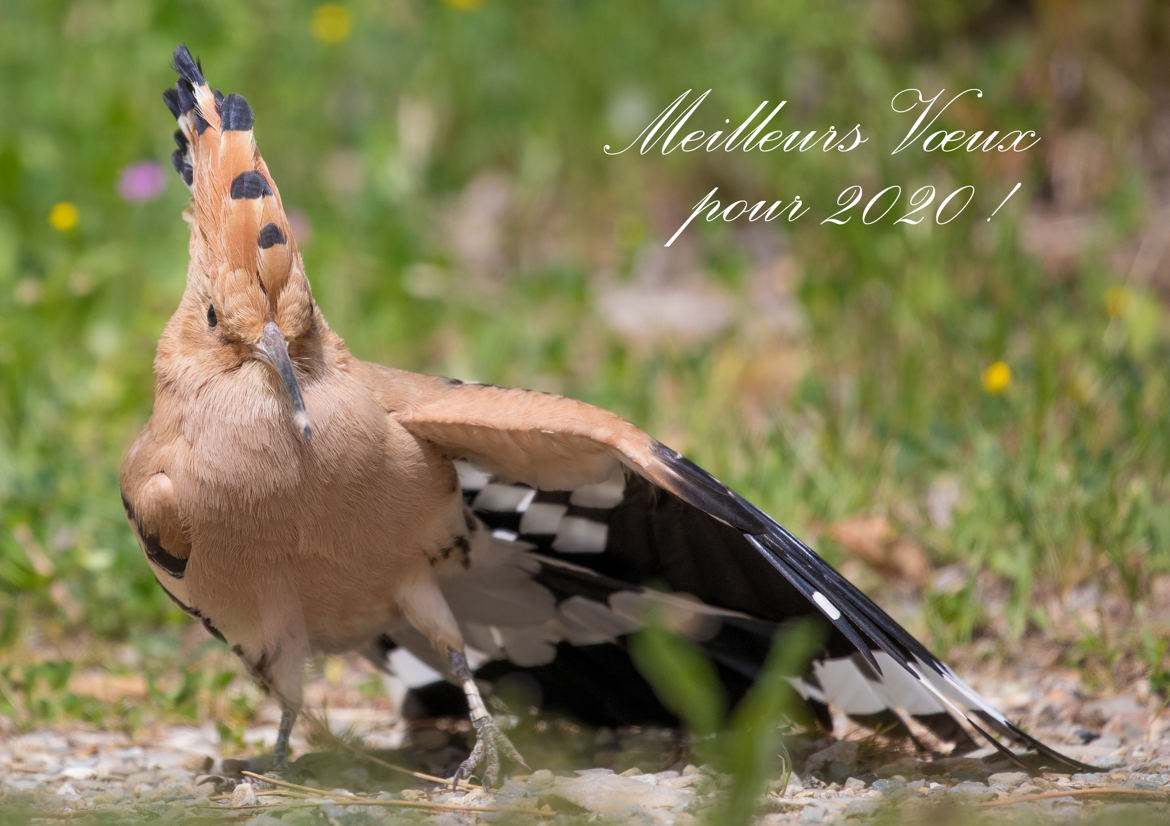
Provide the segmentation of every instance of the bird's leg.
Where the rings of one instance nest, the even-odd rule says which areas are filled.
[[[297,715],[296,707],[282,702],[282,713],[276,741],[271,758],[267,754],[256,755],[244,760],[229,759],[225,758],[222,762],[225,777],[218,778],[217,782],[229,788],[240,782],[250,782],[261,788],[268,788],[270,784],[242,774],[243,770],[260,775],[267,775],[279,779],[285,778],[290,774],[289,753],[289,740]]]
[[[291,732],[297,716],[297,711],[290,706],[282,705],[282,713],[273,754],[274,759],[273,772],[279,774],[286,774],[289,770],[289,743]]]
[[[508,758],[527,768],[527,764],[511,742],[500,730],[487,710],[464,655],[460,650],[450,650],[448,661],[467,698],[470,718],[476,733],[476,742],[468,758],[462,762],[452,779],[452,788],[458,787],[459,782],[469,777],[476,768],[483,763],[484,769],[482,777],[484,787],[494,786],[498,778],[501,752]]]

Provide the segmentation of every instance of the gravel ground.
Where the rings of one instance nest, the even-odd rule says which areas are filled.
[[[35,731],[9,737],[0,744],[0,823],[61,821],[285,824],[432,823],[595,822],[666,824],[718,822],[725,779],[710,769],[690,764],[675,734],[661,731],[597,732],[589,737],[564,724],[547,726],[539,738],[551,744],[575,739],[579,752],[561,756],[559,767],[511,777],[490,794],[478,788],[458,790],[390,769],[343,749],[312,751],[295,739],[294,778],[309,791],[239,779],[239,761],[223,761],[214,725],[199,727],[163,727],[131,737],[118,733]],[[1099,770],[1075,775],[1031,774],[968,757],[927,761],[875,752],[864,740],[796,739],[790,746],[794,770],[785,785],[775,782],[762,803],[759,821],[764,824],[922,822],[945,815],[946,823],[1020,822],[1170,823],[1170,711],[1140,691],[1087,702],[1059,682],[1041,680],[1007,689],[1029,701],[1031,731]],[[463,730],[431,728],[418,731],[409,750],[376,750],[379,758],[440,773],[456,762],[467,744]],[[362,729],[361,710],[329,709],[333,728]],[[248,734],[256,743],[271,742],[275,727],[262,725]],[[556,765],[558,761],[540,752],[527,754],[533,765]],[[377,736],[363,738],[367,747],[375,747]],[[1071,735],[1088,742],[1068,746]],[[382,746],[395,738],[382,733]]]

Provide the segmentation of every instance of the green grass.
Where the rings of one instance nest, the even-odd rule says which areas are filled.
[[[701,462],[839,563],[845,555],[824,527],[856,514],[884,514],[937,565],[957,562],[1010,583],[1009,632],[1048,627],[1033,606],[1034,592],[1098,579],[1142,605],[1153,577],[1170,573],[1170,395],[1166,281],[1139,253],[1156,192],[1157,158],[1129,148],[1155,132],[1153,99],[1166,92],[1166,20],[1157,3],[1135,4],[1133,16],[992,2],[882,3],[882,16],[850,4],[728,3],[486,3],[471,12],[420,0],[347,3],[354,26],[341,44],[312,37],[313,6],[166,5],[78,0],[9,8],[0,40],[0,246],[0,661],[7,684],[29,686],[22,726],[68,717],[102,721],[103,711],[70,694],[44,641],[87,635],[95,642],[136,640],[187,622],[158,590],[123,519],[116,489],[120,456],[150,412],[153,345],[182,291],[186,262],[185,190],[173,176],[157,201],[128,204],[115,191],[120,169],[145,158],[167,163],[173,126],[160,98],[173,45],[186,41],[216,86],[245,94],[257,112],[256,136],[286,201],[313,229],[301,244],[318,303],[357,355],[411,369],[563,392],[612,408]],[[608,325],[600,300],[609,287],[635,282],[695,201],[711,188],[753,201],[802,194],[806,203],[830,204],[845,185],[977,185],[983,216],[1018,179],[1024,187],[991,223],[967,215],[944,227],[694,224],[664,260],[667,285],[692,272],[727,295],[731,323],[704,340],[634,342]],[[695,126],[709,129],[765,100],[790,99],[784,127],[863,123],[872,142],[851,154],[604,156],[601,145],[627,143],[647,118],[687,88],[714,89]],[[907,125],[887,107],[894,91],[913,86],[984,89],[984,99],[948,121],[950,128],[1038,128],[1045,142],[1015,158],[887,154]],[[996,618],[970,586],[926,599],[924,616],[904,619],[943,648],[985,632]],[[1143,608],[1151,632],[1116,635],[1103,657],[1144,657],[1156,689],[1166,692],[1167,666],[1154,606]],[[1087,217],[1089,223],[1056,235],[1065,253],[1028,253],[1029,219],[1048,211]],[[955,482],[959,495],[947,524],[930,521],[924,499],[940,479]],[[998,359],[1013,370],[1005,393],[985,393],[979,376]],[[46,219],[56,202],[77,204],[77,227],[57,231]],[[487,222],[494,245],[470,251],[471,221]],[[762,284],[800,321],[792,326],[757,296]],[[486,190],[505,191],[503,219],[492,222]],[[1081,74],[1071,93],[1058,82],[1070,65]],[[159,675],[178,666],[166,658],[148,659]],[[1066,160],[1080,146],[1089,160]]]
[[[630,649],[635,662],[667,705],[699,740],[697,751],[704,764],[712,766],[729,777],[728,786],[715,796],[710,821],[734,826],[749,823],[760,807],[760,802],[773,775],[778,756],[783,756],[782,782],[786,785],[790,768],[783,739],[786,727],[801,716],[801,702],[789,682],[790,676],[805,669],[823,643],[818,627],[807,621],[792,624],[778,637],[756,683],[730,715],[726,715],[714,665],[702,655],[701,648],[654,625],[636,635]]]

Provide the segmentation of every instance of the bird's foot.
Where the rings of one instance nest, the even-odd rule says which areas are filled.
[[[462,781],[470,777],[477,767],[483,766],[482,781],[485,789],[496,785],[499,775],[501,751],[503,756],[519,764],[525,768],[529,767],[510,740],[503,733],[489,714],[472,721],[476,734],[476,741],[471,753],[461,764],[451,780],[453,790]]]
[[[270,766],[263,773],[274,777],[278,779],[287,779],[292,771],[289,759],[289,752],[287,747],[281,749],[279,743],[273,753]]]
[[[259,775],[277,780],[290,780],[293,773],[287,752],[283,754],[278,753],[260,755],[245,759],[225,759],[222,764],[223,775],[216,778],[224,785],[230,783],[232,787],[240,782],[249,782],[263,789],[271,788],[273,784],[268,784],[259,778],[250,775]],[[251,774],[245,775],[245,770]]]

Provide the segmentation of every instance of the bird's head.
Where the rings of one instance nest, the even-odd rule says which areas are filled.
[[[274,386],[282,387],[290,402],[293,424],[306,440],[312,433],[297,374],[311,368],[312,357],[320,351],[323,322],[316,309],[304,268],[276,187],[253,139],[253,112],[243,97],[235,94],[224,96],[209,87],[199,65],[182,45],[173,54],[179,82],[163,96],[178,124],[173,164],[192,192],[192,207],[184,214],[191,225],[190,263],[186,293],[174,320],[179,351],[211,374],[233,371],[258,360],[270,369]]]

